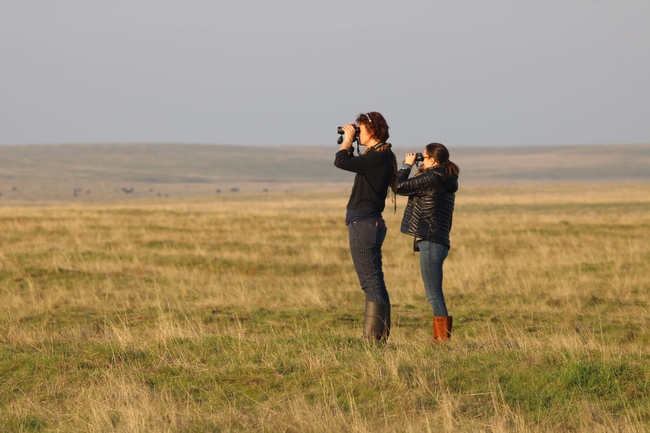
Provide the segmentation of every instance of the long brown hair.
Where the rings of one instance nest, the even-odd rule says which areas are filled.
[[[448,175],[454,174],[457,176],[459,175],[460,171],[459,167],[449,159],[449,151],[443,144],[439,143],[429,143],[425,148],[426,152],[428,156],[433,158],[438,164],[444,167]]]
[[[389,185],[391,190],[391,200],[394,205],[394,211],[396,214],[396,200],[397,178],[397,160],[395,155],[390,148],[392,147],[391,143],[382,143],[374,146],[375,151],[380,152],[389,152],[392,162],[392,170],[391,177]]]
[[[357,118],[356,121],[358,125],[364,125],[372,137],[380,141],[379,145],[374,146],[375,151],[380,152],[389,152],[391,157],[393,168],[389,185],[392,193],[391,195],[391,199],[394,205],[394,211],[396,214],[396,200],[397,178],[397,160],[395,154],[391,151],[392,144],[386,142],[389,137],[388,126],[384,117],[378,112],[369,112],[367,113],[360,113]],[[370,151],[369,147],[364,153]]]

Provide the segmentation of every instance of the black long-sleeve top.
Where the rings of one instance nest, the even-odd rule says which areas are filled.
[[[374,148],[370,148],[365,154],[356,157],[346,150],[341,150],[336,153],[334,165],[341,169],[356,173],[352,190],[347,206],[346,223],[374,218],[380,218],[385,206],[385,201],[393,170],[391,152],[377,152]]]

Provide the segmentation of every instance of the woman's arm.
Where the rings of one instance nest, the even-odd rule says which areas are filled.
[[[359,156],[354,156],[347,150],[342,149],[336,153],[334,165],[341,169],[357,173],[365,173],[377,165],[378,165],[381,159],[381,155],[376,152],[372,152]]]
[[[398,171],[397,187],[395,192],[399,195],[410,196],[423,196],[435,190],[436,182],[436,177],[434,173],[430,172],[426,172],[418,176],[408,179],[412,167],[404,167]]]
[[[371,153],[355,157],[351,151],[353,142],[356,135],[355,124],[351,123],[341,127],[344,131],[345,137],[343,142],[339,150],[336,154],[334,164],[337,168],[356,173],[364,173],[379,162],[378,158],[373,157]]]

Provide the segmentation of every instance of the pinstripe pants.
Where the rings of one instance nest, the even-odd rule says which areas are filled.
[[[372,219],[356,222],[351,222],[347,225],[349,234],[350,248],[353,261],[359,280],[362,289],[365,293],[367,302],[373,302],[381,304],[390,304],[389,297],[384,280],[384,275],[382,269],[382,258],[381,247],[385,238],[387,230],[383,219]]]

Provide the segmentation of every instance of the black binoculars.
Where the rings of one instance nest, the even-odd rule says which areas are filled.
[[[343,141],[343,136],[345,133],[342,126],[338,126],[337,133],[341,135],[340,136],[337,141],[338,144],[341,144]],[[355,130],[355,134],[353,138],[353,141],[357,139],[359,135],[360,131],[359,127],[356,125],[354,125]]]

